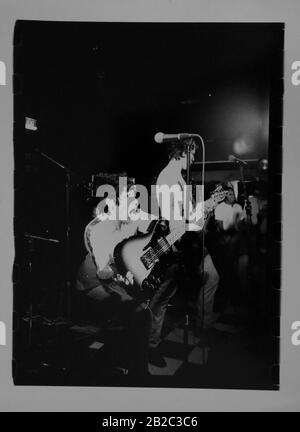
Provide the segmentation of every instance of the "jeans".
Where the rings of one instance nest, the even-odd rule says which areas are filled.
[[[178,280],[180,276],[180,267],[178,263],[174,263],[167,270],[163,281],[150,302],[150,308],[152,312],[152,327],[150,337],[150,346],[154,347],[158,345],[161,339],[161,333],[169,300],[174,296],[178,287]],[[204,257],[203,268],[203,275],[202,272],[202,264],[199,265],[199,273],[203,276],[198,281],[199,285],[197,288],[197,292],[195,304],[196,312],[196,320],[200,326],[207,327],[211,324],[213,311],[215,293],[218,287],[219,281],[219,277],[210,255],[208,254]]]

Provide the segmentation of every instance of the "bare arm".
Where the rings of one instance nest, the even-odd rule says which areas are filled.
[[[97,268],[97,274],[100,279],[106,279],[110,278],[115,274],[109,263],[111,258],[112,240],[109,236],[109,231],[105,230],[105,222],[100,222],[101,226],[96,226],[90,231],[89,236],[90,252],[92,255]]]

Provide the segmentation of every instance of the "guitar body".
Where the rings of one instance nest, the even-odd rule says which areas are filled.
[[[170,232],[166,237],[165,233],[159,232],[160,225],[158,222],[150,233],[142,235],[136,235],[119,243],[114,250],[114,258],[115,264],[120,274],[125,276],[127,272],[131,272],[135,282],[143,291],[153,291],[158,288],[160,282],[159,278],[166,263],[162,258],[169,252],[172,245],[184,235],[186,229]],[[212,209],[215,202],[211,199],[206,201],[208,207]],[[223,192],[219,192],[219,200],[224,198]],[[198,255],[199,247],[196,251],[192,249],[192,253]],[[163,225],[166,221],[160,221]]]
[[[148,269],[142,261],[141,258],[146,251],[151,241],[152,237],[152,233],[148,234],[142,235],[137,235],[123,241],[116,246],[114,253],[114,257],[115,263],[120,273],[125,275],[129,270],[132,274],[136,283],[142,288],[143,283],[147,278],[153,270],[153,265]]]

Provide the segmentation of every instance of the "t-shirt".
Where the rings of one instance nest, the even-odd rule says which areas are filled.
[[[243,220],[245,216],[244,217],[244,212],[242,208],[239,204],[236,203],[232,205],[223,202],[217,206],[215,210],[215,219],[223,222],[223,230],[227,230],[234,225],[236,219],[239,215],[240,220]]]

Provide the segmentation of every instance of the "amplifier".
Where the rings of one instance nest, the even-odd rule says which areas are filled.
[[[135,184],[135,179],[132,177],[127,177],[127,173],[125,172],[121,172],[123,173],[100,173],[92,176],[91,187],[91,197],[102,197],[100,187],[106,184],[109,185],[113,186],[118,192],[119,185],[119,181],[120,177],[125,177],[127,178],[127,182],[128,188]]]

